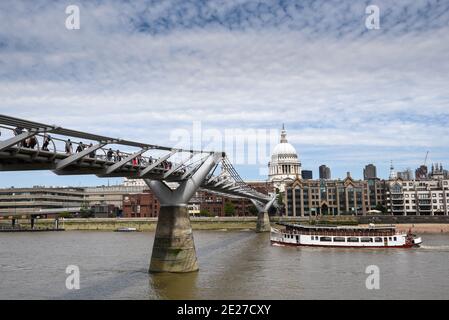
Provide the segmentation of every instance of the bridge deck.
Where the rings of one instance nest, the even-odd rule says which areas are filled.
[[[95,175],[99,177],[126,177],[132,179],[146,179],[170,182],[180,182],[188,180],[211,156],[220,154],[222,164],[221,173],[217,176],[213,176],[213,170],[202,184],[200,188],[214,192],[236,197],[248,198],[268,203],[270,197],[255,190],[246,184],[240,177],[227,159],[224,153],[180,149],[142,143],[81,132],[56,126],[0,115],[0,130],[9,133],[0,135],[0,171],[17,171],[50,170],[59,175]],[[121,146],[127,148],[138,148],[138,150],[125,152],[116,150],[116,146]],[[70,138],[84,139],[88,140],[87,144],[74,142]],[[175,155],[181,158],[172,162]],[[66,146],[70,141],[70,147],[67,151]],[[46,148],[42,147],[47,139]],[[79,150],[73,152],[74,147]]]

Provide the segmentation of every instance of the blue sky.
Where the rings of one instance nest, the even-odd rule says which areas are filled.
[[[92,132],[172,146],[169,133],[179,128],[191,128],[194,121],[200,120],[204,128],[223,130],[227,128],[279,129],[285,122],[289,140],[296,148],[305,169],[313,169],[316,177],[318,165],[325,163],[330,166],[334,177],[344,177],[347,170],[360,179],[364,164],[376,163],[380,177],[387,177],[390,159],[398,169],[415,168],[423,162],[426,151],[430,151],[429,161],[440,162],[449,167],[449,1],[422,0],[382,1],[256,1],[240,0],[212,1],[13,1],[0,1],[0,113]],[[0,173],[0,186],[108,184],[108,181],[89,177],[58,177],[49,172]],[[81,30],[65,29],[65,7],[72,4],[80,6]],[[370,3],[380,7],[380,30],[365,29],[365,9]],[[237,167],[245,179],[264,179],[259,173],[261,165],[242,165]]]

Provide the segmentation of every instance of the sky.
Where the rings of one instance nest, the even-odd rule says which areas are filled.
[[[296,148],[304,169],[312,169],[316,178],[319,165],[326,164],[331,168],[333,178],[344,178],[349,170],[354,178],[361,178],[363,167],[370,162],[377,165],[379,177],[387,177],[391,160],[397,170],[419,167],[429,150],[429,162],[440,162],[449,167],[449,1],[425,0],[251,1],[247,0],[203,1],[43,1],[2,0],[0,4],[0,113],[89,132],[168,146],[178,143],[173,138],[180,129],[190,133],[199,122],[204,130],[212,130],[223,135],[225,130],[275,130],[275,140],[284,122],[289,140]],[[50,172],[1,172],[0,187],[40,185],[95,185],[120,183],[117,179],[106,180],[88,176],[60,177]],[[260,163],[235,163],[243,179],[264,180],[269,151]],[[68,16],[65,11],[70,4],[80,8],[80,30],[67,30],[65,23]],[[377,5],[380,10],[380,29],[368,29],[365,25],[367,5]]]

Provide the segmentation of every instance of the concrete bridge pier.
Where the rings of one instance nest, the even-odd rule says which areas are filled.
[[[276,199],[276,197],[273,197],[268,203],[264,204],[259,201],[255,200],[251,200],[253,204],[254,204],[258,211],[258,214],[256,226],[256,232],[260,233],[263,232],[270,232],[271,228],[269,216],[268,212],[271,207]]]
[[[161,203],[161,208],[158,220],[149,270],[150,273],[165,272],[172,272],[181,273],[198,271],[199,268],[196,253],[192,229],[187,205],[188,202],[198,189],[210,171],[222,157],[222,153],[214,153],[208,157],[205,161],[188,180],[183,181],[175,190],[170,189],[164,182],[156,180],[144,180]]]
[[[159,218],[157,225],[152,254],[149,272],[193,272],[199,269],[196,255],[196,251],[194,241],[187,205],[182,204],[170,206],[161,206]]]
[[[270,232],[271,228],[268,212],[266,211],[262,212],[259,212],[258,215],[256,227],[256,232],[260,233],[263,232]]]

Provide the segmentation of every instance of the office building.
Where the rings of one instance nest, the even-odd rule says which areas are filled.
[[[372,164],[367,164],[369,165],[366,165],[363,171],[364,180],[375,179],[377,178],[377,170],[376,166]]]
[[[313,178],[313,174],[312,170],[302,170],[301,173],[302,178],[305,180],[312,180]]]
[[[331,178],[331,172],[330,168],[325,165],[321,165],[319,168],[319,179],[330,180]]]

